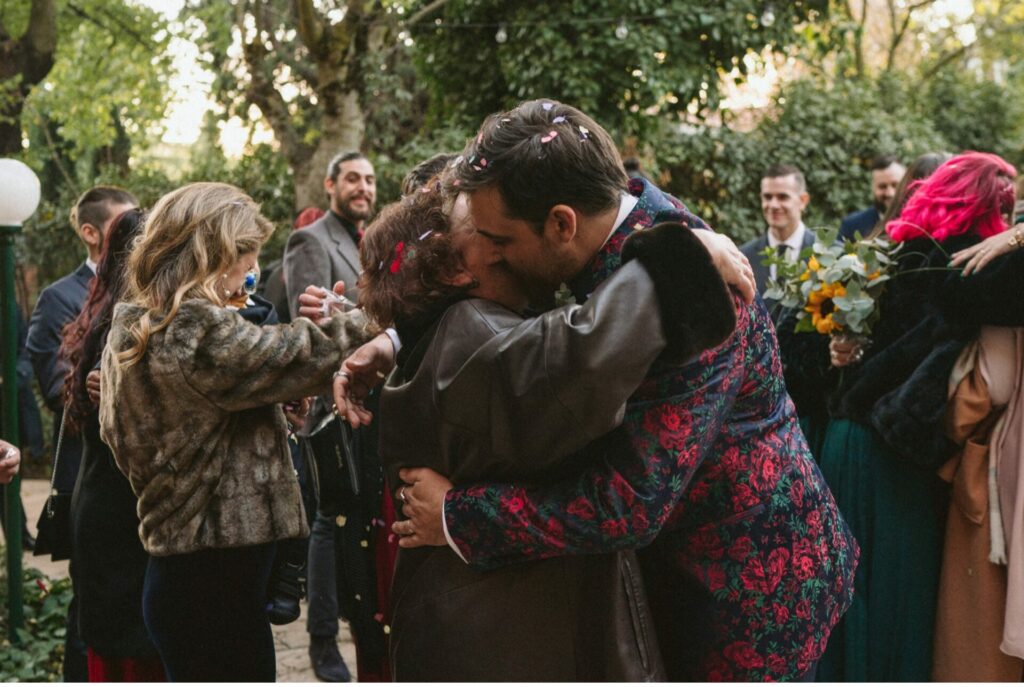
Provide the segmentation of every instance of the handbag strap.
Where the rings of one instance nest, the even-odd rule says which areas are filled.
[[[60,457],[64,436],[69,407],[65,404],[63,411],[54,458],[54,463],[50,483],[50,498],[47,499],[46,508],[46,512],[48,517],[52,518],[54,514],[52,502],[52,496],[56,495],[55,482],[58,471],[58,464]]]

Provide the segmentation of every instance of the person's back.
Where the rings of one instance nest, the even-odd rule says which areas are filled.
[[[591,556],[562,557],[488,572],[475,571],[446,546],[399,550],[393,589],[391,663],[395,680],[510,681],[644,681],[664,679],[636,556],[631,551]],[[497,336],[523,322],[522,317],[490,301],[472,299],[453,304],[419,342],[414,342],[383,392],[381,412],[381,452],[390,475],[406,465],[426,465],[451,476],[453,482],[465,484],[484,479],[541,478],[541,469],[492,459],[490,438],[444,425],[438,406],[422,401],[475,352]],[[444,449],[457,441],[458,452]]]

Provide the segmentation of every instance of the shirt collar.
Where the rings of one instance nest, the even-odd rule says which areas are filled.
[[[767,232],[768,244],[771,247],[775,247],[781,244],[797,249],[797,254],[802,248],[806,231],[806,227],[802,220],[797,229],[784,241],[780,241],[776,239],[770,230]]]
[[[610,230],[601,246],[604,247],[615,232],[623,223],[639,202],[639,198],[629,193],[623,192],[621,196],[619,210]]]
[[[94,275],[97,273],[97,263],[93,261],[90,257],[87,257],[86,261],[86,266],[91,270]]]

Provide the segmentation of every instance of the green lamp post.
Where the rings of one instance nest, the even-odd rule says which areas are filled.
[[[30,168],[20,161],[0,158],[0,270],[2,277],[0,284],[0,318],[3,340],[3,358],[2,363],[3,397],[2,438],[15,445],[19,445],[18,426],[18,405],[16,376],[17,352],[17,320],[15,296],[15,271],[14,242],[23,222],[35,212],[40,200],[40,182]],[[17,632],[24,625],[24,615],[21,580],[22,574],[22,517],[20,493],[20,476],[16,475],[10,484],[5,487],[6,526],[9,629],[11,642],[18,642]]]

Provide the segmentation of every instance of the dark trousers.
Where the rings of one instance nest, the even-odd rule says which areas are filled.
[[[246,547],[204,550],[195,553],[149,558],[143,593],[143,612],[145,624],[162,660],[168,681],[243,682],[273,682],[276,678],[276,660],[272,633],[266,610],[266,593],[276,547],[272,543]]]
[[[307,628],[310,635],[334,637],[338,634],[339,626],[338,617],[339,611],[336,568],[335,518],[317,512],[312,525],[309,541],[307,580],[308,607]]]

